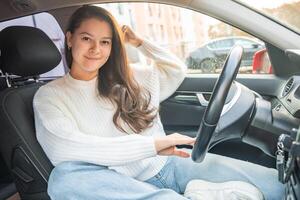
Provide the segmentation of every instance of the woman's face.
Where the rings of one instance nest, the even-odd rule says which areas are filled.
[[[71,47],[73,60],[70,73],[75,78],[81,80],[90,80],[94,78],[98,73],[98,69],[102,67],[106,62],[110,56],[112,45],[112,31],[109,24],[105,21],[94,18],[92,18],[83,21],[79,27],[75,30],[73,34],[67,31],[67,41],[68,47]]]

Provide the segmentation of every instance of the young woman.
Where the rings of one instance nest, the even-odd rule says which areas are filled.
[[[159,103],[174,93],[183,80],[186,67],[178,58],[150,42],[139,37],[128,27],[123,26],[121,30],[112,16],[104,9],[92,6],[85,6],[80,8],[72,15],[66,34],[66,59],[71,71],[63,77],[47,84],[39,89],[34,98],[34,109],[37,138],[48,157],[55,167],[50,176],[48,187],[48,193],[53,200],[68,199],[188,199],[180,194],[185,191],[187,183],[193,179],[209,180],[214,182],[235,181],[243,181],[252,183],[262,191],[266,199],[281,199],[283,192],[283,186],[277,182],[276,171],[253,164],[216,155],[208,154],[204,162],[200,164],[192,162],[187,152],[176,149],[175,145],[182,144],[193,144],[195,139],[176,133],[166,136],[158,114]],[[135,47],[146,56],[154,60],[155,64],[150,66],[128,66],[123,41],[127,42]],[[232,185],[233,190],[238,185]]]

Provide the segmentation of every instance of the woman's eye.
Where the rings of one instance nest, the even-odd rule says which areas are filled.
[[[100,43],[103,45],[110,45],[110,41],[101,41]]]
[[[85,41],[90,41],[90,38],[86,37],[82,37],[82,40]]]

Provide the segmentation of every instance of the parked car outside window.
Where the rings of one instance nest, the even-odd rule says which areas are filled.
[[[266,48],[262,42],[246,37],[225,37],[223,38],[219,38],[215,40],[210,41],[197,49],[191,52],[185,61],[189,69],[199,70],[203,73],[215,73],[220,71],[227,56],[231,48],[235,45],[239,45],[244,48],[244,52],[241,65],[241,70],[248,71],[252,71],[253,57],[256,52],[260,50]]]

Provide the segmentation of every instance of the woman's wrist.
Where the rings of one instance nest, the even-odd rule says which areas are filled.
[[[168,146],[170,145],[165,145],[169,142],[166,140],[166,136],[162,136],[164,137],[158,137],[154,138],[155,150],[156,148],[157,153],[162,150]]]
[[[141,46],[143,42],[144,41],[140,38],[137,38],[134,45],[136,48]]]

